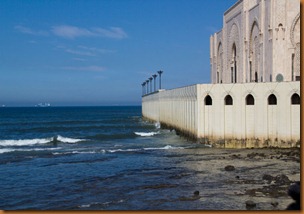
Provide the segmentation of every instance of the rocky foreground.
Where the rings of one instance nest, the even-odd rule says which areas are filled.
[[[300,148],[284,149],[211,149],[201,149],[196,153],[194,158],[190,158],[182,163],[189,169],[196,171],[196,175],[199,180],[196,192],[194,192],[194,196],[188,197],[188,199],[199,200],[207,206],[208,201],[217,200],[225,206],[232,210],[236,209],[251,210],[285,210],[290,204],[294,203],[296,198],[299,197],[299,185],[292,185],[300,180]],[[218,186],[213,187],[209,187],[215,180]],[[218,198],[212,198],[216,194]],[[221,209],[221,207],[217,207],[216,209]],[[182,199],[186,200],[187,196]]]

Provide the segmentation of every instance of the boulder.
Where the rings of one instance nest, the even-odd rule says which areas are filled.
[[[279,175],[278,175],[274,178],[275,184],[281,185],[288,184],[291,182],[287,176],[283,174]]]
[[[225,168],[226,171],[234,171],[235,169],[235,167],[231,165],[227,165]]]

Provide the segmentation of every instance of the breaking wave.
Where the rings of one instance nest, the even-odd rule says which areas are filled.
[[[134,132],[135,134],[140,136],[145,137],[153,136],[157,134],[159,134],[159,132]]]
[[[166,150],[173,149],[171,150],[176,149],[184,149],[184,147],[176,147],[169,145],[167,145],[163,147],[156,147],[146,148],[130,149],[119,149],[111,150],[107,150],[105,151],[111,153],[120,152],[132,152],[150,150]]]
[[[59,135],[58,136],[49,138],[44,138],[28,139],[10,140],[0,140],[0,146],[29,146],[39,144],[45,144],[53,142],[54,143],[58,142],[67,143],[76,143],[81,141],[85,141],[85,139],[78,139],[63,137]]]
[[[26,149],[18,149],[8,148],[0,149],[0,154],[2,153],[17,152],[15,151],[20,152],[25,152],[40,151],[56,150],[62,149],[61,148],[61,147],[58,147],[54,148],[42,148]]]

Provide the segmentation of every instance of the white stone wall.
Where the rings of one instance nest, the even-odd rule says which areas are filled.
[[[274,83],[256,83],[234,84],[204,84],[196,85],[165,91],[161,91],[155,94],[144,96],[142,100],[142,113],[145,118],[155,121],[159,121],[162,124],[176,129],[189,136],[199,139],[199,141],[212,144],[219,147],[243,148],[248,147],[269,147],[273,146],[284,147],[292,147],[299,144],[300,136],[300,105],[291,105],[291,96],[296,93],[300,96],[300,82],[276,82]],[[268,98],[273,93],[277,99],[277,105],[268,105]],[[250,93],[254,98],[254,105],[246,105],[246,98]],[[233,100],[233,105],[225,105],[225,98],[229,94]],[[205,105],[205,98],[209,95],[212,99],[212,105]]]

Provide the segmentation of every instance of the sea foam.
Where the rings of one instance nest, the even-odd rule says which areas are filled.
[[[153,136],[157,134],[159,134],[159,132],[134,132],[135,134],[140,136],[145,137]]]
[[[63,137],[59,135],[58,136],[49,138],[42,138],[28,139],[10,140],[0,140],[0,146],[29,146],[39,144],[45,144],[58,141],[58,142],[67,143],[76,143],[81,141],[85,141],[85,139],[78,139]]]

